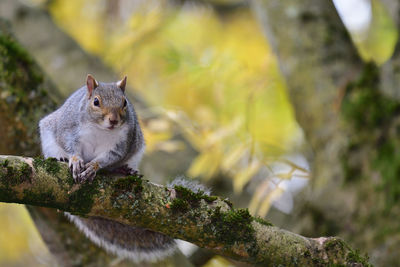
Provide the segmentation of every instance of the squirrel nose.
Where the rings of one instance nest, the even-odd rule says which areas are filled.
[[[118,124],[118,120],[112,120],[110,119],[109,121],[111,125],[115,125]]]

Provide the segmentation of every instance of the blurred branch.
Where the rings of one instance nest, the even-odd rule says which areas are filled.
[[[284,220],[285,224],[311,235],[328,234],[339,234],[354,244],[369,251],[377,265],[388,266],[398,262],[398,255],[392,252],[398,250],[398,236],[393,235],[397,226],[391,223],[399,217],[399,211],[393,208],[399,196],[397,174],[399,170],[397,154],[388,151],[398,151],[399,132],[394,131],[398,125],[398,109],[400,96],[398,86],[400,79],[400,42],[392,59],[382,67],[362,62],[334,6],[332,1],[306,0],[253,0],[253,7],[278,58],[280,67],[287,83],[290,97],[295,109],[297,121],[303,129],[311,148],[308,157],[311,163],[313,189],[303,194],[309,205],[297,202],[299,208]],[[376,244],[385,247],[397,248],[392,250],[379,250]],[[392,96],[388,97],[382,94],[382,89]],[[393,219],[387,219],[388,209]],[[398,9],[392,12],[400,14]],[[380,43],[386,40],[375,40]],[[383,162],[380,166],[375,162]]]
[[[320,207],[323,212],[327,212],[331,209],[326,208],[335,204],[342,213],[348,215],[342,198],[338,198],[342,191],[342,166],[340,154],[345,143],[345,132],[340,121],[340,101],[343,94],[340,88],[346,88],[349,81],[356,79],[363,65],[355,47],[334,6],[332,1],[306,0],[290,0],[286,1],[274,0],[255,0],[251,2],[253,10],[257,16],[263,28],[269,43],[277,56],[280,68],[287,83],[290,98],[295,110],[296,119],[304,131],[306,139],[311,148],[305,154],[312,165],[312,172],[313,194],[307,195],[308,200]],[[293,223],[298,225],[298,220],[294,219]],[[338,201],[332,202],[332,198]]]
[[[307,238],[274,227],[262,220],[251,217],[247,210],[233,209],[226,200],[197,193],[181,187],[169,188],[152,183],[139,177],[131,176],[118,179],[110,179],[110,174],[99,174],[93,184],[86,183],[79,185],[73,183],[67,164],[51,159],[44,160],[11,156],[0,156],[0,201],[27,204],[55,208],[81,215],[102,217],[133,226],[139,226],[167,234],[172,237],[192,242],[199,246],[209,249],[216,253],[238,260],[255,264],[317,266],[332,264],[367,266],[368,262],[340,239],[335,237]]]
[[[399,20],[399,16],[400,2],[397,0],[380,0],[382,3],[386,8],[392,18],[395,22],[398,27],[400,22]]]
[[[400,93],[398,89],[398,85],[400,82],[400,41],[398,38],[392,57],[380,68],[381,88],[384,93],[391,97],[398,99],[400,99]],[[397,27],[398,36],[400,32],[400,2],[396,0],[381,0],[382,4],[386,7],[386,9],[390,15],[394,22]]]
[[[267,38],[279,61],[279,65],[288,84],[289,93],[296,112],[296,118],[305,132],[307,138],[313,149],[327,143],[334,147],[340,140],[336,139],[334,132],[339,127],[338,120],[339,111],[332,108],[337,100],[340,87],[347,83],[349,78],[355,77],[362,67],[362,63],[346,29],[338,15],[332,1],[306,0],[292,0],[288,1],[270,0],[253,0],[252,7],[262,25]],[[314,164],[314,168],[319,168],[326,164],[332,166],[332,162],[327,161],[321,165]],[[323,179],[317,175],[314,179]],[[325,157],[334,158],[331,154]],[[307,155],[310,160],[311,155]]]

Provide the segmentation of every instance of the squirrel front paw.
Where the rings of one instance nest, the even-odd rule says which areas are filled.
[[[98,162],[94,161],[91,161],[85,165],[85,170],[79,175],[79,179],[82,183],[83,182],[87,180],[90,182],[95,178],[97,170],[99,170],[100,167]]]
[[[69,158],[69,167],[71,171],[73,178],[75,182],[79,182],[79,177],[82,171],[83,173],[84,169],[84,161],[79,157],[74,155]]]

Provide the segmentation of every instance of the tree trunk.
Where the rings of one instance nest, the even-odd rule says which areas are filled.
[[[349,240],[358,247],[370,253],[373,262],[383,266],[398,264],[398,256],[395,251],[399,251],[400,245],[397,222],[400,214],[400,209],[393,204],[400,198],[399,181],[400,161],[396,155],[400,149],[398,126],[399,122],[400,102],[393,98],[395,89],[385,90],[393,92],[391,96],[384,92],[384,84],[398,85],[398,63],[393,62],[390,75],[386,72],[384,80],[379,77],[384,68],[379,68],[372,63],[363,63],[357,54],[356,50],[331,1],[305,0],[259,0],[253,2],[253,6],[265,30],[268,39],[277,54],[280,66],[288,84],[289,94],[296,113],[296,118],[303,130],[312,150],[307,156],[312,164],[312,192],[307,197],[309,202],[301,207],[300,218],[292,216],[292,222],[303,226],[301,232],[311,235],[336,234]],[[381,247],[392,247],[392,251]],[[392,60],[396,60],[396,54]]]

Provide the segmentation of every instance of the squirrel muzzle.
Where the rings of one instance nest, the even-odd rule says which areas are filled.
[[[112,129],[114,129],[114,127],[117,127],[121,125],[122,124],[121,117],[119,114],[119,110],[112,110],[106,115],[105,120],[105,122],[108,123],[109,126],[107,128],[111,130]]]

